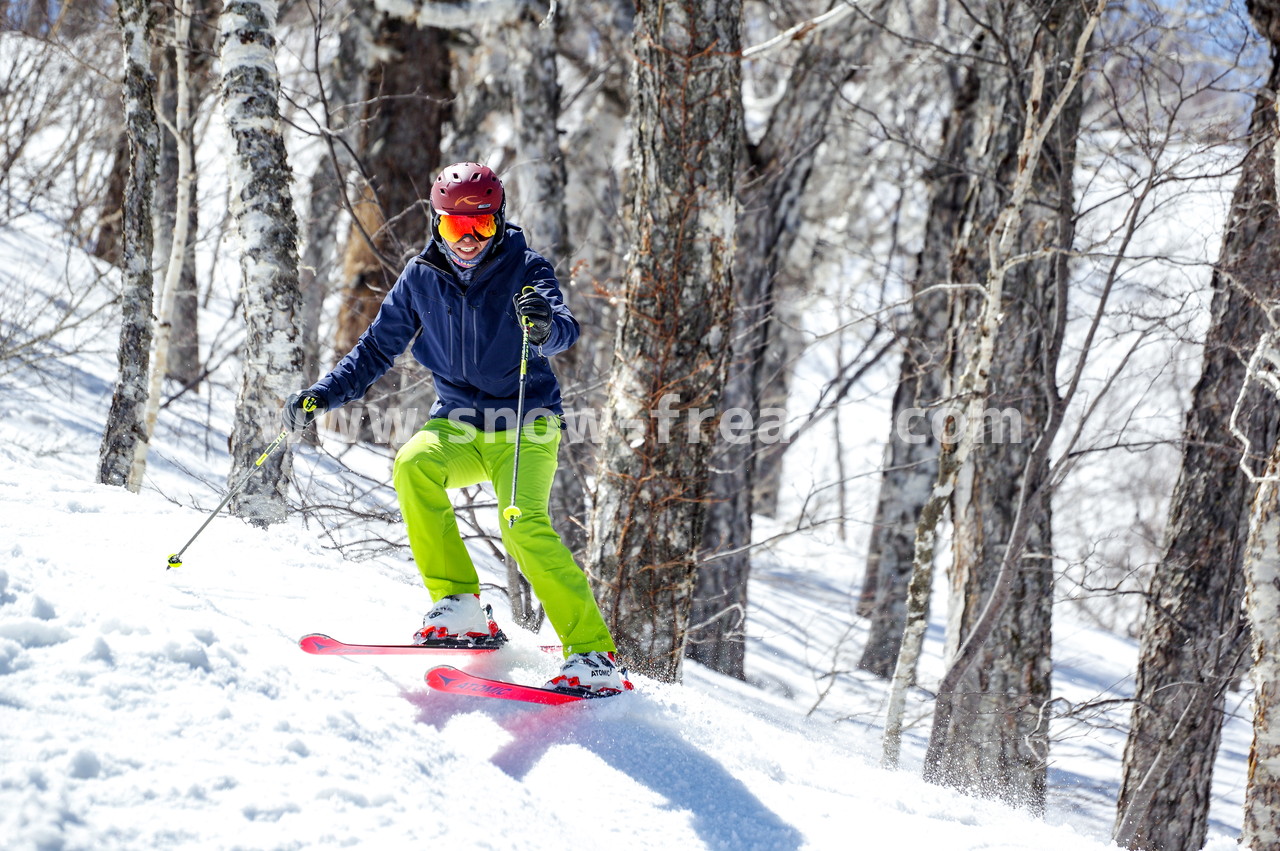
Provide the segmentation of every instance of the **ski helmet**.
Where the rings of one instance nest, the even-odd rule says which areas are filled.
[[[480,163],[462,162],[446,166],[438,175],[431,189],[432,225],[433,238],[439,240],[438,222],[441,215],[476,215],[493,214],[497,221],[497,242],[501,242],[505,233],[505,194],[502,182],[490,168]]]

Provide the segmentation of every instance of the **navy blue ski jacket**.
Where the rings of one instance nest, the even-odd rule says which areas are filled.
[[[547,358],[571,347],[578,338],[581,328],[565,303],[551,264],[528,246],[521,228],[509,224],[503,241],[476,269],[466,287],[434,240],[408,264],[384,300],[377,315],[351,351],[329,373],[310,388],[332,410],[363,396],[370,386],[387,371],[411,342],[413,356],[433,373],[437,399],[430,412],[431,418],[450,417],[488,431],[515,427],[522,334],[513,303],[514,295],[531,285],[551,304],[553,312],[551,334],[541,346],[531,346],[526,384],[526,423],[534,416],[563,415],[560,387]]]

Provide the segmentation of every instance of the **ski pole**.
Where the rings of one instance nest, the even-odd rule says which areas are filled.
[[[523,427],[525,392],[529,347],[529,336],[530,322],[527,317],[521,317],[522,341],[517,404],[517,432],[514,451],[511,496],[511,503],[503,512],[503,516],[507,521],[510,529],[515,523],[523,514],[516,503],[520,453]],[[527,286],[521,292],[537,291],[532,287]]]
[[[255,462],[253,467],[234,486],[229,489],[227,494],[186,543],[178,552],[169,556],[167,570],[182,565],[181,556],[204,530],[212,520],[247,483],[250,478],[264,463],[286,440],[290,430],[286,427],[262,453]]]

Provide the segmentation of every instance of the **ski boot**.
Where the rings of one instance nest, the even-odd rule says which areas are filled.
[[[438,600],[424,617],[423,627],[414,634],[413,643],[420,646],[443,647],[477,647],[500,646],[506,643],[507,638],[493,619],[491,607],[480,603],[479,595],[473,594],[449,595]]]
[[[632,690],[633,686],[626,675],[626,670],[617,666],[615,656],[612,652],[593,651],[582,653],[575,653],[567,656],[558,675],[547,682],[544,688],[575,694],[596,697],[615,695],[627,690]]]

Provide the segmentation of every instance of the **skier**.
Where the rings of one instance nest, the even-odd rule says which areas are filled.
[[[527,245],[522,229],[506,222],[504,185],[489,167],[468,161],[442,169],[431,190],[431,238],[425,249],[408,263],[355,347],[322,380],[288,398],[283,413],[286,428],[298,431],[320,415],[361,397],[412,341],[413,356],[432,372],[438,397],[423,428],[396,453],[393,478],[414,559],[433,603],[413,641],[418,644],[459,640],[480,644],[502,639],[489,607],[481,605],[478,574],[460,535],[446,488],[460,488],[491,480],[501,505],[518,507],[518,520],[500,523],[503,544],[524,573],[564,647],[564,666],[546,687],[608,693],[629,687],[615,661],[615,646],[582,570],[551,525],[548,504],[563,426],[560,387],[547,359],[575,344],[581,329],[563,299],[552,265]],[[511,494],[517,434],[516,416],[524,339],[521,323],[526,324],[530,346],[525,382],[525,416],[520,440],[517,494]]]

